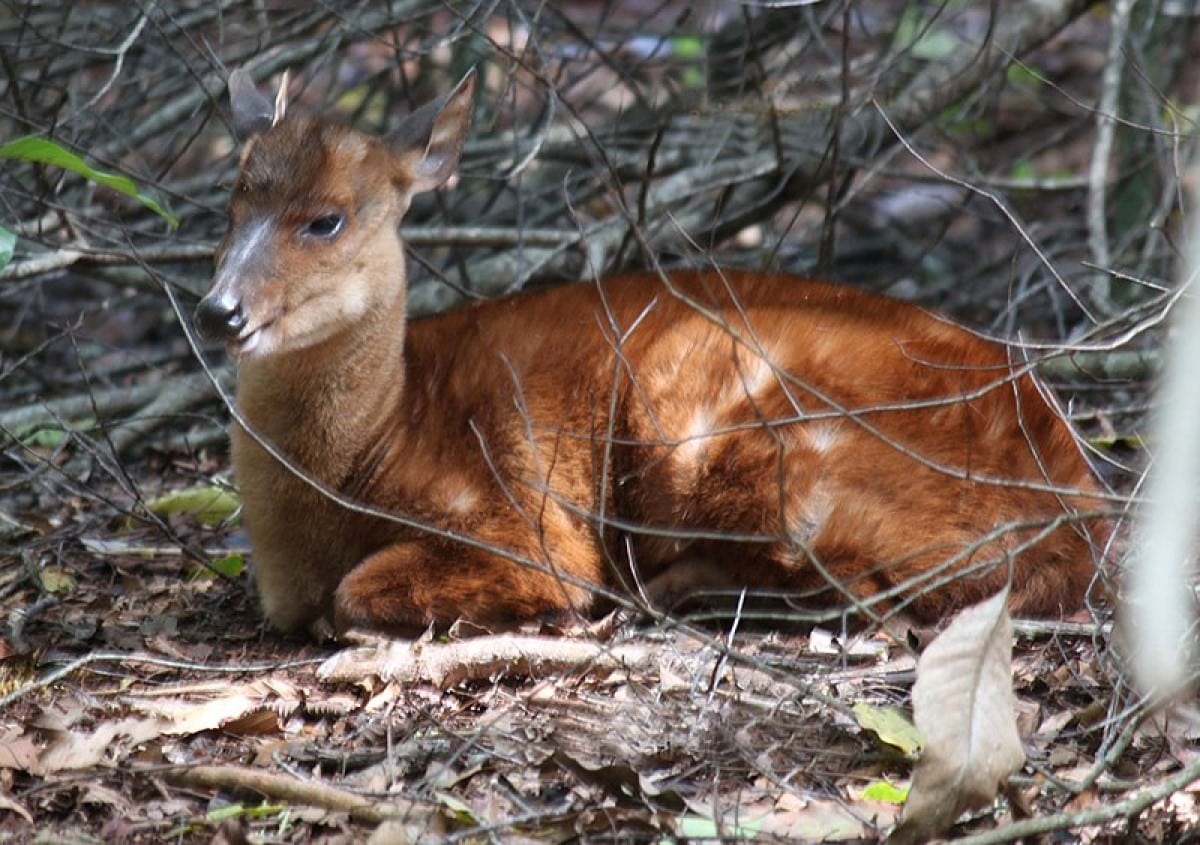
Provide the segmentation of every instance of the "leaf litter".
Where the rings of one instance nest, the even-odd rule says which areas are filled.
[[[1014,637],[998,608],[972,626],[954,622],[937,638],[923,631],[920,657],[902,631],[845,637],[819,628],[796,631],[681,624],[665,627],[617,618],[584,634],[532,628],[511,634],[399,641],[371,640],[335,651],[265,630],[242,568],[190,577],[187,548],[211,557],[242,554],[245,542],[223,498],[221,524],[207,527],[183,506],[157,518],[113,519],[85,500],[71,501],[54,519],[37,522],[23,542],[24,574],[12,577],[5,613],[36,607],[0,659],[0,835],[106,829],[128,841],[210,841],[218,830],[283,841],[402,835],[410,841],[583,838],[701,838],[824,841],[876,840],[895,829],[902,811],[922,819],[924,805],[947,809],[923,835],[955,823],[958,833],[985,829],[1020,815],[1099,807],[1141,774],[1168,775],[1195,757],[1197,722],[1178,716],[1147,721],[1115,752],[1125,721],[1109,710],[1119,672],[1095,627]],[[944,746],[938,727],[961,739],[966,724],[991,741],[1008,732],[1005,752]],[[166,474],[158,501],[206,503],[189,477]],[[1161,803],[1165,817],[1182,823],[1195,817],[1195,791],[1183,790]],[[1075,833],[1100,842],[1116,827],[1096,824]],[[949,778],[921,774],[940,760],[952,763]],[[982,774],[988,787],[971,793],[967,776]],[[162,554],[164,525],[175,553]]]
[[[605,837],[850,841],[878,839],[896,826],[908,789],[910,813],[935,734],[913,728],[910,694],[913,666],[923,680],[938,638],[916,665],[908,642],[883,634],[846,644],[824,631],[740,630],[732,641],[718,629],[617,624],[601,639],[539,631],[410,642],[373,641],[336,651],[278,637],[262,628],[244,575],[184,578],[179,559],[142,553],[154,535],[135,528],[99,555],[80,542],[62,543],[53,565],[75,575],[69,589],[25,627],[38,648],[0,661],[20,693],[0,710],[0,777],[11,786],[0,808],[0,833],[32,824],[62,832],[117,821],[126,841],[209,841],[218,829],[292,841],[402,834],[410,841],[437,841],[450,834],[481,841]],[[1104,695],[1112,669],[1088,637],[1048,636],[1020,640],[1013,660],[1002,652],[1006,633],[997,622],[987,683],[935,696],[925,710],[947,725],[974,695],[976,720],[985,701],[1003,701],[1001,677],[1018,686],[1009,716],[1015,726],[1016,701],[1034,703],[1026,747],[1039,770],[1081,780],[1112,732],[1085,711]],[[1194,746],[1194,731],[1177,723],[1157,735],[1147,729],[1127,750],[1125,766],[1158,765]],[[1024,776],[1035,812],[1050,813],[1081,797]],[[992,809],[959,820],[960,830],[983,829],[1010,815],[1000,797]],[[946,632],[960,659],[980,660],[979,630],[966,637]],[[1174,796],[1167,810],[1180,820],[1194,814],[1194,792]],[[177,513],[171,525],[183,540],[202,535],[200,526]],[[27,581],[15,598],[30,605],[40,582]],[[78,668],[43,684],[72,660]],[[959,681],[968,674],[951,660],[951,674]],[[993,798],[1004,775],[992,773]],[[17,672],[30,659],[35,672]]]

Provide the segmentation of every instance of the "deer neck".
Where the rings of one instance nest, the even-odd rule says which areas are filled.
[[[339,487],[397,422],[405,383],[404,343],[406,297],[401,296],[387,308],[377,310],[364,321],[312,347],[277,356],[245,361],[238,369],[238,405],[254,432],[271,442],[289,458],[325,482]]]

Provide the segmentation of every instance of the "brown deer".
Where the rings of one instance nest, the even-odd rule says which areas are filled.
[[[235,129],[246,139],[212,289],[197,308],[198,325],[237,357],[240,421],[232,430],[232,462],[241,491],[261,599],[268,619],[284,631],[325,626],[406,633],[463,619],[489,627],[597,609],[599,595],[633,595],[666,604],[708,591],[761,590],[804,604],[880,613],[902,608],[927,621],[1010,586],[1014,612],[1054,616],[1080,607],[1108,532],[1100,485],[1051,399],[1010,351],[913,305],[823,282],[766,273],[717,270],[634,274],[521,294],[418,320],[406,320],[406,268],[399,225],[414,195],[440,187],[458,167],[473,103],[473,74],[384,137],[368,136],[322,118],[287,113],[236,72],[230,82]]]

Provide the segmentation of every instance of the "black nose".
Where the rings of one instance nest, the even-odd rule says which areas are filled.
[[[201,300],[195,312],[195,320],[201,334],[210,339],[230,339],[238,337],[246,325],[247,319],[242,309],[240,300],[235,298],[210,294]]]

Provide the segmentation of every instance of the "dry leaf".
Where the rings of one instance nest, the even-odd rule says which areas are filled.
[[[38,747],[31,737],[16,728],[5,728],[0,730],[0,768],[15,769],[29,772],[33,770],[40,752]]]
[[[225,729],[232,725],[241,725],[238,720],[260,718],[268,722],[288,717],[300,708],[302,701],[299,690],[293,684],[267,679],[236,685],[221,684],[179,688],[174,692],[205,693],[213,696],[207,700],[158,694],[126,697],[125,703],[139,713],[156,717],[163,721],[162,733],[170,735],[189,735],[218,728]],[[259,717],[253,716],[259,712],[270,713]]]
[[[692,841],[716,841],[774,839],[785,841],[814,842],[855,840],[875,836],[879,826],[890,824],[899,812],[897,807],[879,802],[858,800],[850,804],[838,799],[808,798],[784,792],[775,801],[759,800],[726,811],[719,820],[711,817],[711,808],[689,801],[691,811],[680,816],[675,821],[676,831]]]
[[[29,811],[20,803],[15,799],[0,792],[0,811],[7,811],[15,813],[25,819],[28,823],[33,824],[34,820]]]
[[[279,715],[269,709],[259,709],[250,711],[223,724],[222,729],[225,733],[241,736],[249,736],[273,734],[278,733],[281,729]]]
[[[71,730],[55,732],[53,739],[42,754],[32,774],[44,775],[62,770],[87,768],[99,765],[109,759],[110,753],[115,757],[118,746],[131,746],[149,741],[162,733],[163,723],[157,719],[124,718],[118,721],[111,721],[100,725],[91,733]]]
[[[926,742],[915,772],[902,823],[889,838],[888,843],[924,842],[949,828],[962,812],[988,805],[996,796],[1001,783],[1024,764],[1025,756],[1017,729],[1012,678],[1012,627],[1006,604],[1008,589],[961,612],[920,656],[913,693],[914,719]]]

